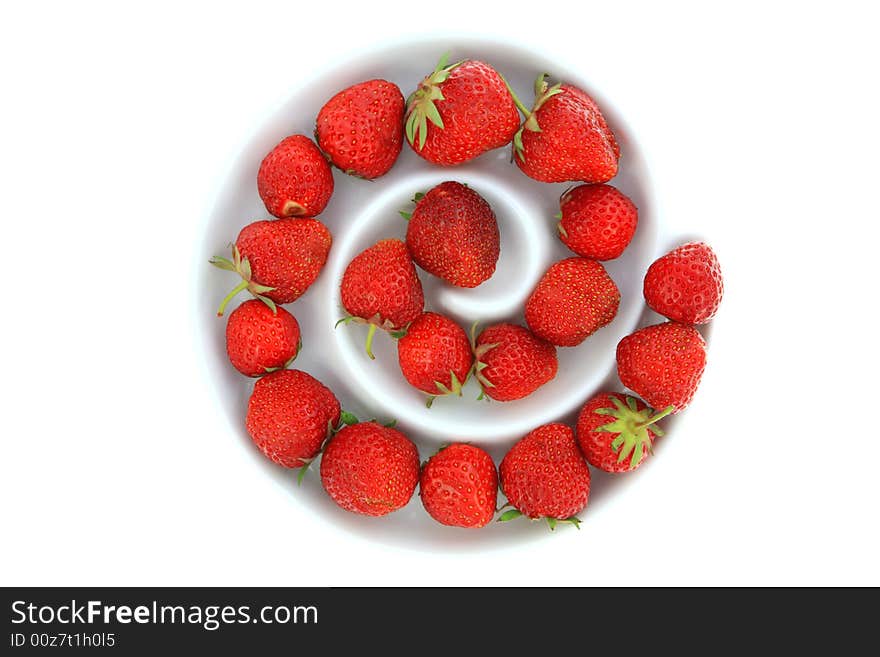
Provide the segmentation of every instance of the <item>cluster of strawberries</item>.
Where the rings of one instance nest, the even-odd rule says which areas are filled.
[[[705,367],[705,343],[694,326],[711,320],[724,292],[719,264],[705,243],[686,244],[658,259],[646,273],[643,292],[648,305],[671,321],[640,329],[618,343],[618,373],[622,384],[642,399],[613,391],[596,395],[583,406],[575,429],[556,422],[536,428],[513,446],[497,468],[483,449],[466,443],[449,444],[420,466],[417,447],[393,425],[359,421],[343,409],[332,391],[306,372],[287,369],[301,348],[298,321],[280,305],[294,302],[317,279],[331,248],[332,236],[318,219],[333,193],[332,165],[352,176],[371,179],[384,175],[396,162],[404,140],[423,158],[440,166],[454,166],[512,142],[514,161],[526,175],[543,182],[584,182],[561,196],[557,235],[577,255],[552,264],[524,305],[527,327],[503,322],[469,334],[450,318],[425,310],[425,299],[416,266],[454,286],[474,288],[493,276],[500,252],[499,226],[490,205],[468,185],[449,180],[413,197],[414,209],[400,212],[408,220],[406,240],[383,239],[351,259],[340,283],[341,301],[348,315],[339,321],[368,324],[366,347],[368,356],[377,328],[397,339],[399,368],[408,382],[426,394],[428,406],[437,395],[461,395],[462,385],[473,375],[487,397],[504,402],[525,398],[557,375],[557,347],[575,347],[615,318],[621,294],[601,262],[621,256],[639,224],[637,207],[607,181],[617,174],[620,149],[598,106],[585,92],[567,84],[548,85],[545,74],[536,81],[534,107],[525,108],[498,72],[483,62],[468,60],[449,65],[445,56],[405,102],[398,86],[384,80],[370,80],[340,91],[321,108],[316,121],[315,142],[303,135],[288,136],[265,157],[258,172],[258,192],[274,219],[254,222],[243,229],[233,245],[231,259],[215,257],[211,263],[239,274],[241,281],[220,304],[219,316],[233,296],[246,289],[254,296],[230,313],[225,334],[230,363],[245,376],[259,377],[249,400],[246,427],[255,444],[270,460],[303,473],[319,453],[321,484],[340,508],[379,517],[407,505],[418,485],[425,510],[441,524],[482,528],[495,517],[499,483],[510,507],[498,520],[522,516],[575,523],[589,496],[591,466],[613,473],[635,469],[644,461],[661,431],[656,421],[688,406]]]

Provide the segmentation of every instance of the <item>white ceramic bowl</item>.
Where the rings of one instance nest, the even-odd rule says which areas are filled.
[[[476,401],[480,389],[473,380],[465,386],[463,398],[440,398],[427,410],[424,395],[408,385],[399,370],[394,340],[380,332],[374,342],[375,361],[369,360],[362,349],[367,327],[356,325],[333,326],[342,315],[338,285],[347,263],[360,251],[382,238],[405,238],[406,223],[397,211],[411,206],[411,196],[447,179],[465,182],[486,198],[496,213],[501,234],[501,254],[494,277],[474,290],[454,289],[419,269],[428,308],[452,316],[466,328],[477,319],[484,325],[504,320],[523,323],[523,303],[550,263],[572,255],[555,236],[554,228],[559,196],[570,184],[543,184],[528,178],[511,162],[509,147],[490,152],[463,166],[446,168],[429,165],[406,145],[390,173],[372,182],[351,178],[334,169],[335,192],[321,217],[335,239],[324,271],[305,295],[288,307],[302,328],[303,349],[292,367],[309,372],[330,387],[347,409],[362,418],[397,419],[399,428],[416,442],[424,460],[446,441],[471,441],[488,449],[498,463],[510,444],[537,426],[552,421],[572,421],[583,402],[603,387],[619,388],[615,370],[615,344],[643,322],[644,305],[641,288],[644,272],[658,253],[659,228],[648,172],[638,143],[612,102],[574,69],[563,69],[540,54],[509,44],[473,38],[425,40],[375,48],[320,73],[304,84],[260,127],[235,162],[206,225],[206,238],[197,257],[204,263],[197,306],[201,318],[199,342],[207,349],[208,377],[230,419],[231,435],[250,456],[242,461],[242,468],[263,467],[299,502],[352,530],[364,531],[380,539],[411,544],[479,545],[529,536],[546,536],[547,530],[523,521],[468,531],[439,526],[423,510],[417,494],[405,509],[383,518],[362,518],[337,509],[323,492],[315,465],[299,489],[292,472],[269,463],[252,445],[244,427],[247,400],[254,382],[238,374],[227,361],[224,343],[225,320],[215,317],[216,305],[235,283],[231,274],[210,267],[206,262],[214,254],[224,255],[244,224],[269,217],[256,191],[256,173],[264,155],[285,136],[295,133],[312,134],[319,107],[337,91],[370,78],[384,78],[398,84],[406,97],[430,71],[443,51],[451,51],[451,60],[473,58],[487,61],[503,74],[526,105],[531,105],[533,81],[541,71],[583,88],[596,99],[621,144],[621,170],[612,183],[631,198],[639,208],[639,225],[635,238],[622,257],[605,265],[621,291],[620,309],[614,321],[575,348],[558,348],[559,370],[556,378],[526,399],[507,403]]]

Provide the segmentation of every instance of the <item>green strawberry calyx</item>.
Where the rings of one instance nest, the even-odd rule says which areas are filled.
[[[300,352],[302,348],[302,340],[300,339],[297,346],[296,353],[290,358],[280,366],[270,367],[263,367],[266,374],[281,370],[287,369],[296,358]]]
[[[625,395],[625,403],[616,397],[610,396],[614,408],[607,407],[596,409],[594,413],[614,418],[608,423],[594,430],[619,434],[612,441],[611,446],[613,451],[618,454],[618,464],[630,457],[630,470],[639,465],[646,451],[652,453],[653,443],[649,431],[657,436],[663,436],[663,431],[655,423],[675,411],[675,406],[669,406],[657,413],[649,407],[639,411],[635,398]]]
[[[398,328],[388,320],[382,318],[379,313],[368,319],[347,315],[339,319],[334,326],[335,329],[342,324],[347,324],[352,322],[362,324],[368,324],[369,328],[365,343],[365,350],[368,356],[372,360],[376,360],[372,352],[372,343],[377,329],[381,329],[389,333],[393,338],[398,339],[402,337],[406,334],[406,327]]]
[[[476,344],[476,334],[479,321],[475,321],[470,328],[470,341],[471,347],[474,357],[474,363],[472,368],[472,372],[480,385],[482,390],[478,400],[485,399],[485,389],[497,387],[481,372],[489,365],[481,360],[482,356],[499,345],[499,343],[483,344],[478,347]]]
[[[580,529],[581,520],[575,516],[562,519],[548,516],[541,518],[530,518],[530,520],[537,520],[541,519],[545,520],[550,530],[554,532],[558,523],[568,523],[573,525],[578,529]],[[510,508],[502,513],[497,520],[497,522],[507,522],[523,516],[524,514],[516,508]],[[511,505],[508,504],[498,510],[502,510]]]
[[[525,160],[523,143],[522,138],[523,130],[528,130],[532,132],[541,132],[536,115],[539,109],[552,97],[558,94],[562,93],[561,82],[551,86],[545,81],[549,74],[545,73],[541,73],[537,78],[534,86],[535,96],[535,101],[531,110],[525,110],[515,97],[515,101],[525,117],[523,124],[514,136],[513,141],[515,154],[522,160]]]
[[[422,192],[416,192],[410,201],[417,206],[418,202],[426,195]],[[399,214],[408,221],[412,218],[412,212],[405,210],[398,210]]]
[[[462,60],[453,64],[448,64],[449,52],[443,54],[433,72],[422,81],[417,90],[413,92],[407,100],[407,114],[405,124],[405,132],[409,143],[415,147],[418,136],[418,150],[423,148],[427,139],[428,123],[429,121],[441,130],[445,127],[435,102],[445,99],[440,87],[448,78],[451,72],[466,60]]]
[[[276,303],[264,294],[275,289],[258,283],[253,280],[250,262],[246,257],[242,257],[237,246],[232,244],[232,260],[218,256],[214,256],[209,260],[210,264],[224,270],[236,272],[242,280],[222,301],[217,312],[218,317],[223,316],[226,306],[238,293],[246,289],[256,298],[262,301],[277,315]]]
[[[559,203],[560,209],[553,217],[557,220],[556,227],[558,232],[563,238],[567,238],[568,234],[563,225],[563,219],[564,217],[563,208],[570,200],[571,193],[576,187],[576,185],[572,185],[565,190],[560,197]]]
[[[560,211],[553,216],[557,219],[556,228],[559,233],[563,238],[567,238],[568,234],[562,223],[563,213]]]
[[[450,370],[450,386],[435,380],[434,383],[439,393],[433,395],[429,395],[426,401],[426,407],[430,409],[434,401],[439,396],[453,395],[462,396],[462,387],[467,381],[470,375],[470,371],[468,372],[463,381],[459,380],[455,372]]]
[[[297,486],[301,486],[306,474],[315,458],[315,457],[310,458],[306,458],[300,457],[301,464],[298,468],[298,472],[296,478]]]

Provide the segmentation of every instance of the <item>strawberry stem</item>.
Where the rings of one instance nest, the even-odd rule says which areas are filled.
[[[672,404],[661,411],[648,418],[646,421],[635,426],[638,429],[644,428],[656,422],[674,412],[675,408]]]
[[[518,97],[504,76],[499,73],[499,75],[507,88],[517,108],[524,117],[524,118],[528,118],[532,111],[524,105]]]
[[[217,314],[218,317],[223,316],[227,304],[240,292],[248,288],[249,283],[245,280],[242,280],[222,301],[218,309]]]
[[[375,357],[372,352],[372,345],[373,339],[377,329],[377,325],[370,323],[365,345],[367,355],[368,355],[371,360],[375,360]]]

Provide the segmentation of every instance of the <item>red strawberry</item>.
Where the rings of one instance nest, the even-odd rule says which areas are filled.
[[[402,213],[409,221],[406,238],[407,245],[414,261],[424,270],[458,287],[473,288],[490,278],[494,272],[500,251],[500,237],[495,215],[488,203],[476,192],[461,183],[448,181],[436,186],[422,196],[417,195],[415,208],[411,215]]]
[[[513,98],[502,76],[486,63],[469,59],[447,66],[448,55],[444,55],[431,75],[425,78],[408,100],[406,123],[406,137],[415,152],[430,162],[446,166],[457,165],[470,160],[487,151],[504,146],[510,142],[519,127],[519,115]]]
[[[620,295],[618,288],[599,262],[579,257],[573,257],[554,263],[544,275],[526,302],[525,317],[527,324],[536,335],[558,346],[576,346],[597,330],[612,321],[618,310]]]
[[[290,303],[300,297],[317,278],[326,261],[332,242],[332,235],[321,222],[313,219],[279,219],[253,222],[242,229],[232,250],[232,261],[219,257],[212,258],[211,263],[223,269],[237,272],[244,280],[223,300],[217,315],[222,315],[228,302],[239,292],[245,289],[274,308],[274,304]]]
[[[443,448],[428,460],[422,469],[420,479],[420,496],[425,509],[436,520],[443,525],[471,528],[483,527],[491,521],[495,513],[497,501],[498,478],[493,459],[483,450],[470,444],[456,443]]]
[[[477,359],[476,376],[485,394],[497,401],[510,401],[526,397],[556,376],[558,365],[555,347],[522,326],[501,323],[485,328],[474,341],[474,351]]]
[[[367,179],[374,179],[387,173],[396,161],[403,143],[403,116],[405,103],[400,89],[394,84],[385,80],[376,79],[354,85],[336,94],[321,109],[317,118],[315,135],[317,143],[333,164],[346,173]]]
[[[257,380],[249,401],[246,422],[246,428],[257,447],[271,460],[285,467],[296,468],[306,465],[319,452],[323,442],[340,419],[340,404],[332,392],[309,374],[298,370],[277,370]]]
[[[598,184],[596,185],[582,185],[568,191],[561,197],[559,219],[557,226],[561,241],[571,250],[581,256],[597,260],[609,260],[617,258],[622,254],[632,239],[636,230],[638,221],[638,210],[631,200],[611,185]]]
[[[577,525],[580,521],[576,516],[587,505],[590,489],[590,471],[577,446],[572,429],[562,424],[552,423],[536,428],[513,446],[503,459],[500,466],[500,481],[502,490],[515,510],[504,513],[498,520],[505,521],[523,515],[532,519],[546,518],[552,530],[558,520],[568,521]]]
[[[430,395],[427,404],[429,408],[435,396],[453,394],[461,396],[461,387],[466,381],[473,364],[473,356],[468,338],[464,330],[449,318],[432,312],[425,312],[411,323],[405,335],[398,340],[398,354],[399,364],[402,372],[411,385]]]
[[[673,322],[667,322],[643,328],[622,339],[617,346],[617,365],[619,377],[624,386],[635,392],[654,408],[665,408],[674,405],[674,413],[683,410],[690,402],[699,384],[706,362],[706,350],[704,338],[693,327]]]
[[[405,506],[412,496],[419,479],[419,456],[416,446],[400,431],[372,422],[366,422],[343,427],[328,443],[321,458],[320,471],[323,486],[335,503],[345,510],[371,516],[383,516]]]
[[[297,355],[300,345],[300,328],[294,316],[282,308],[276,308],[274,312],[264,303],[254,298],[243,303],[229,315],[226,330],[226,343],[227,353],[232,364],[237,370],[246,376],[256,377],[287,366]]]
[[[687,243],[671,251],[654,262],[649,268],[644,281],[644,296],[649,306],[658,313],[672,320],[688,324],[703,324],[712,319],[716,313],[723,295],[723,281],[718,258],[706,243]]]
[[[599,393],[588,401],[580,412],[577,423],[577,439],[582,452],[590,465],[610,473],[621,473],[637,468],[652,450],[653,442],[656,436],[662,436],[663,432],[655,423],[673,411],[670,407],[656,414],[639,399],[619,393]]]
[[[270,214],[280,218],[287,217],[314,217],[324,210],[333,192],[334,182],[329,164],[317,146],[306,136],[297,134],[285,138],[264,158],[259,168],[257,180],[259,194]]]
[[[366,343],[367,354],[372,358],[371,343],[377,327],[392,332],[401,330],[421,314],[424,307],[424,297],[422,287],[406,246],[401,240],[387,239],[378,242],[357,255],[346,268],[341,284],[342,303],[349,316],[339,322],[355,320],[370,325]]]
[[[584,91],[570,85],[558,84],[548,88],[543,73],[535,83],[536,101],[523,126],[514,138],[515,157],[517,165],[525,174],[538,181],[547,182],[581,181],[591,183],[605,182],[616,176],[618,169],[619,147],[598,106]]]

